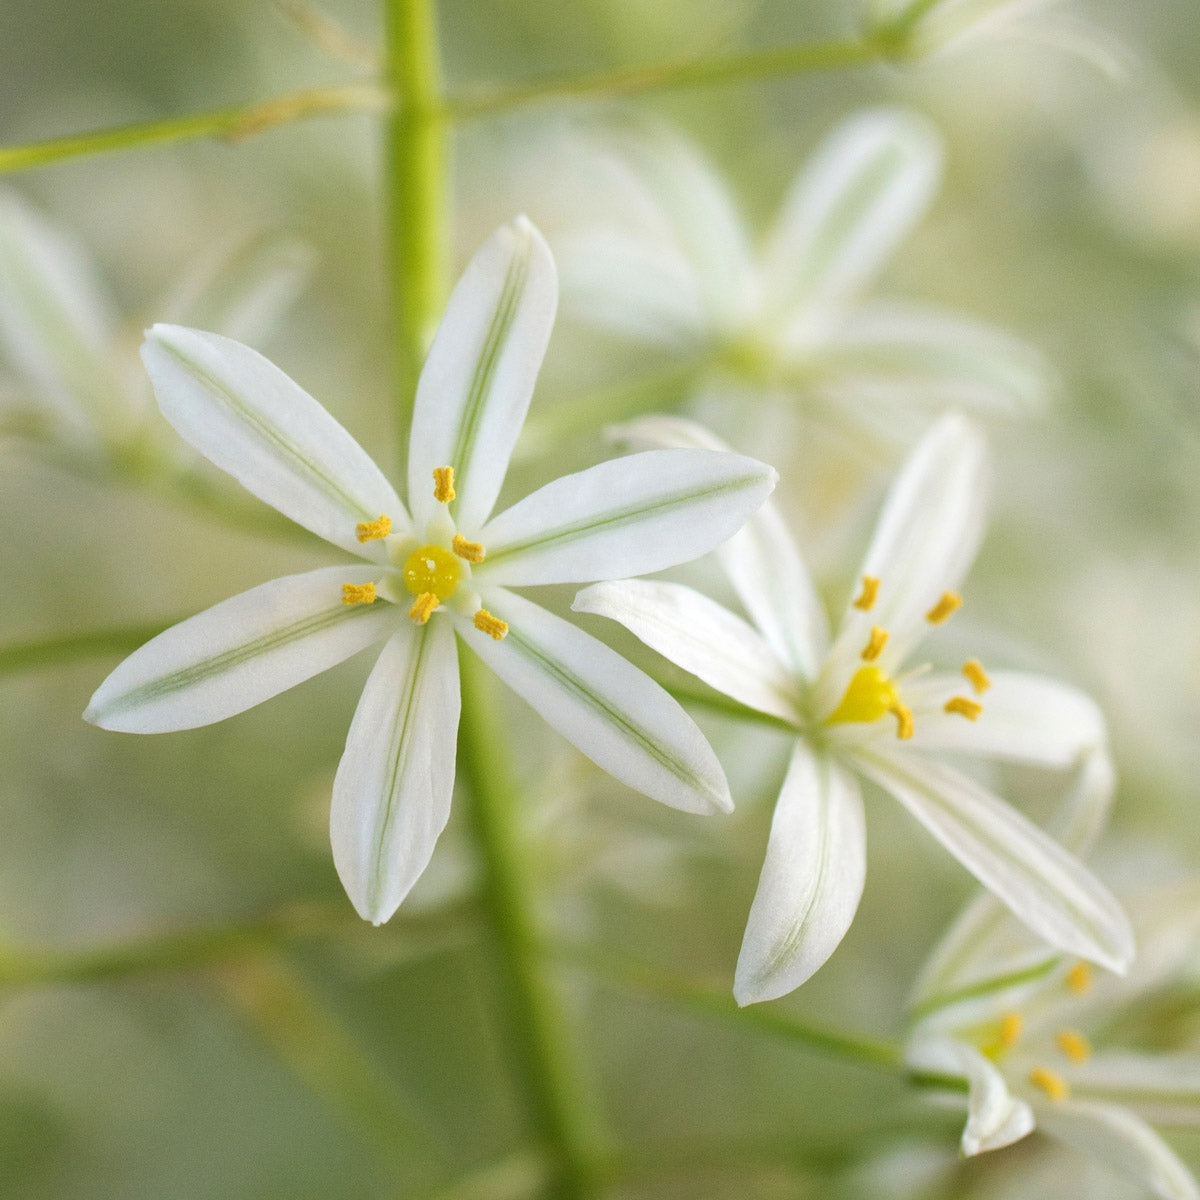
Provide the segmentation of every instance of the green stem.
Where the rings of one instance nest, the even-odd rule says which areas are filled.
[[[275,127],[318,116],[346,113],[379,111],[391,104],[389,94],[374,84],[317,86],[285,94],[256,104],[224,108],[206,113],[108,128],[21,145],[0,147],[0,174],[16,172],[75,158],[136,148],[218,137],[235,143]]]
[[[550,1193],[558,1200],[581,1200],[592,1193],[591,1143],[586,1112],[555,992],[542,967],[530,881],[536,872],[526,857],[517,823],[517,789],[505,739],[490,716],[494,709],[490,677],[472,653],[460,647],[463,705],[460,735],[460,768],[470,796],[470,816],[483,866],[486,911],[497,952],[497,969],[504,987],[514,1068],[531,1121],[553,1164],[554,1179]]]
[[[447,130],[442,92],[435,0],[388,0],[386,11],[386,84],[396,100],[386,130],[387,165],[389,278],[393,289],[393,339],[397,373],[398,432],[402,443],[406,442],[418,378],[442,308],[447,283],[449,231]],[[403,463],[407,445],[400,446]]]

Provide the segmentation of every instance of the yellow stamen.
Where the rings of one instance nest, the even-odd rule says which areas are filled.
[[[977,720],[983,711],[983,705],[969,698],[961,696],[954,696],[943,705],[945,713],[960,715],[972,721]]]
[[[1081,960],[1074,965],[1068,973],[1065,980],[1067,987],[1073,994],[1082,995],[1090,989],[1093,979],[1092,966],[1087,962]]]
[[[945,592],[932,609],[927,612],[926,619],[929,623],[936,625],[945,622],[962,605],[962,598],[957,593]]]
[[[479,563],[484,561],[486,554],[485,548],[481,543],[469,541],[460,534],[455,534],[451,544],[454,554],[471,563]]]
[[[391,519],[383,513],[376,521],[361,522],[356,525],[356,535],[359,542],[364,543],[385,538],[390,534],[392,527]]]
[[[898,720],[897,737],[903,741],[912,738],[914,731],[914,724],[911,710],[902,703],[897,702],[889,710]]]
[[[1056,1034],[1055,1039],[1057,1046],[1064,1055],[1076,1064],[1085,1062],[1091,1057],[1091,1046],[1087,1039],[1077,1031],[1069,1029],[1063,1029]]]
[[[879,577],[863,576],[861,590],[859,596],[852,602],[853,606],[863,611],[871,611],[876,601],[880,585]]]
[[[998,1060],[1016,1045],[1020,1038],[1023,1030],[1023,1019],[1018,1012],[1013,1011],[1003,1014],[995,1028],[995,1034],[991,1041],[982,1047],[982,1052],[991,1059]]]
[[[419,547],[410,553],[403,566],[403,578],[406,589],[416,597],[431,592],[440,602],[453,595],[461,580],[463,569],[457,557],[443,546],[431,543]]]
[[[451,465],[433,469],[434,489],[434,499],[441,503],[448,503],[454,500],[456,496],[454,485],[454,469]]]
[[[361,585],[347,583],[342,585],[342,603],[349,606],[354,605],[374,603],[377,598],[375,585],[372,581]]]
[[[991,681],[981,663],[974,658],[965,662],[961,669],[962,673],[970,683],[977,694],[982,695],[991,685]]]
[[[868,643],[861,653],[861,658],[867,662],[873,662],[878,659],[888,641],[889,635],[888,631],[878,626],[873,626]]]
[[[474,615],[474,627],[498,641],[504,638],[508,631],[509,627],[507,623],[496,617],[485,609],[480,608]]]
[[[1067,1098],[1070,1090],[1066,1081],[1058,1073],[1039,1065],[1030,1070],[1028,1077],[1029,1082],[1044,1092],[1049,1099],[1054,1102],[1060,1102]]]
[[[439,598],[430,591],[419,595],[409,611],[410,618],[419,625],[425,625],[439,605]]]

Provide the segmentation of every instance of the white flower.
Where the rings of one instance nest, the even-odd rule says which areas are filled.
[[[721,767],[694,723],[664,691],[606,646],[513,592],[508,585],[578,582],[662,569],[705,553],[733,533],[774,487],[774,470],[748,458],[704,450],[661,450],[620,458],[553,482],[491,517],[553,324],[557,292],[554,263],[540,234],[523,218],[499,230],[479,251],[455,290],[419,381],[410,440],[408,508],[354,439],[298,385],[250,348],[212,334],[161,324],[150,332],[142,353],[164,416],[190,444],[286,516],[364,561],[281,578],[234,597],[164,632],[121,664],[97,690],[85,716],[104,728],[154,733],[202,725],[244,710],[376,643],[386,642],[357,709],[334,785],[331,821],[335,865],[358,912],[377,923],[389,918],[426,865],[450,809],[460,702],[456,635],[581,751],[621,781],[669,805],[698,813],[732,807]]]
[[[1190,880],[1144,892],[1131,906],[1141,947],[1137,967],[1126,979],[1094,975],[1086,963],[1074,962],[1039,944],[985,896],[969,906],[934,953],[914,996],[915,1021],[906,1058],[920,1082],[959,1080],[962,1091],[945,1098],[965,1103],[969,1114],[961,1142],[963,1153],[972,1155],[1006,1146],[1037,1128],[1142,1183],[1163,1200],[1198,1200],[1197,1181],[1149,1124],[1200,1126],[1200,1057],[1193,1053],[1148,1053],[1111,1046],[1114,1020],[1135,1014],[1137,1001],[1164,987],[1193,960],[1200,926],[1200,884]]]
[[[636,211],[631,230],[605,224],[568,240],[563,256],[564,301],[584,319],[620,334],[666,346],[722,379],[748,380],[755,386],[814,395],[839,414],[891,431],[946,404],[1004,411],[1037,409],[1047,397],[1048,370],[1038,353],[1010,336],[974,320],[910,303],[862,303],[861,296],[927,209],[940,178],[942,150],[938,134],[923,117],[899,109],[861,111],[838,126],[799,172],[785,197],[779,216],[758,252],[723,181],[694,148],[659,126],[617,140],[614,162]]]
[[[734,990],[740,1004],[773,998],[799,987],[826,959],[844,936],[859,902],[865,876],[865,828],[858,776],[889,792],[1014,913],[1053,945],[1121,971],[1133,957],[1129,924],[1111,895],[1055,841],[981,785],[942,762],[931,751],[964,752],[1064,769],[1104,757],[1104,723],[1091,701],[1071,688],[1034,675],[987,671],[973,659],[957,675],[904,667],[924,636],[959,607],[958,588],[976,552],[985,521],[984,445],[978,432],[960,416],[941,418],[920,442],[892,487],[862,568],[862,582],[833,640],[807,572],[778,514],[767,505],[718,555],[757,629],[692,589],[666,582],[626,581],[602,584],[581,591],[574,608],[614,618],[654,649],[735,700],[794,727],[798,736],[773,819],[766,858],[739,959]],[[629,426],[631,436],[660,444],[720,445],[692,422],[653,417]]]

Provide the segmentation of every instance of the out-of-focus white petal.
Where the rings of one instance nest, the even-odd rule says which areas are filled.
[[[377,925],[389,919],[425,868],[449,816],[455,773],[457,732],[460,713],[459,673],[454,633],[450,623],[437,618],[421,628],[404,621],[385,647],[366,684],[351,725],[334,784],[331,811],[331,839],[335,864],[346,891],[359,914]]]
[[[859,113],[838,126],[804,167],[792,185],[763,253],[763,271],[769,309],[780,312],[802,305],[812,313],[814,338],[828,327],[840,308],[877,275],[896,247],[923,215],[937,187],[941,168],[941,143],[933,127],[915,112],[879,108]]]
[[[178,326],[156,325],[148,334],[141,353],[163,415],[186,441],[254,494],[291,519],[334,544],[360,556],[382,558],[382,542],[358,543],[355,526],[388,515],[396,532],[408,532],[408,514],[389,483],[359,444],[322,406],[275,365],[249,347],[218,335]]]
[[[907,1065],[913,1070],[966,1078],[968,1085],[968,1119],[962,1135],[961,1145],[963,1153],[970,1156],[1009,1145],[1030,1133],[1035,1125],[1033,1112],[1024,1100],[1012,1096],[1002,1075],[996,1067],[974,1047],[951,1038],[935,1038],[917,1042],[906,1054]]]
[[[1156,1125],[1173,1125],[1200,1126],[1200,1055],[1177,1053],[1154,1055],[1129,1052],[1101,1051],[1091,1056],[1086,1062],[1071,1066],[1064,1074],[1070,1083],[1072,1095],[1081,1099],[1109,1101],[1126,1106]]]
[[[772,467],[739,455],[700,450],[662,450],[623,456],[551,482],[493,519],[478,533],[488,556],[477,572],[481,582],[526,585],[611,579],[654,572],[699,557],[730,537],[762,503],[775,485],[777,476]]]
[[[1085,867],[1027,819],[977,783],[937,761],[908,752],[874,745],[855,748],[852,759],[863,773],[899,800],[949,851],[1028,926],[1053,945],[1123,974],[1134,957],[1133,937],[1127,917],[1111,895]]]
[[[707,597],[684,585],[649,580],[623,580],[596,584],[577,593],[572,609],[617,620],[649,647],[724,694],[759,711],[799,724],[794,684],[787,669],[753,628]]]
[[[509,624],[507,635],[497,641],[474,628],[469,618],[455,616],[463,640],[554,728],[596,764],[630,787],[673,807],[696,813],[728,812],[733,808],[727,783],[713,751],[693,721],[664,690],[603,643],[525,599],[495,587],[483,593],[483,602],[493,615]]]
[[[1161,1200],[1198,1200],[1200,1189],[1188,1169],[1153,1129],[1131,1112],[1121,1106],[1071,1100],[1039,1106],[1037,1123],[1047,1132],[1071,1145],[1090,1159],[1097,1159],[1147,1187]]]
[[[409,452],[409,500],[417,525],[421,529],[439,507],[434,498],[433,469],[453,466],[457,498],[450,507],[459,526],[471,532],[483,524],[495,504],[530,401],[554,321],[557,302],[557,278],[553,258],[540,233],[525,217],[502,226],[476,253],[454,289],[420,377],[415,404]]]
[[[202,726],[243,711],[331,667],[386,636],[396,622],[396,610],[391,604],[349,605],[342,603],[342,583],[364,584],[374,579],[374,568],[357,564],[326,568],[273,580],[222,602],[164,631],[121,663],[93,695],[84,717],[105,729],[151,734]]]
[[[0,190],[0,344],[13,366],[26,377],[41,399],[52,405],[66,421],[80,426],[98,421],[120,429],[130,418],[117,391],[109,356],[116,339],[118,323],[114,307],[82,246],[44,219],[15,192]]]
[[[813,752],[804,741],[797,741],[775,809],[767,851],[737,965],[733,994],[740,1005],[777,998],[799,987],[830,957],[849,928],[861,897],[866,869],[865,819],[857,781],[831,758]]]

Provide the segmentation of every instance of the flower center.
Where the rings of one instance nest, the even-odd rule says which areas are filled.
[[[402,571],[405,588],[412,595],[432,594],[439,601],[445,601],[454,594],[462,578],[462,568],[458,557],[450,550],[435,543],[430,543],[418,547],[407,556]]]
[[[905,739],[913,735],[912,713],[902,702],[896,685],[882,669],[873,665],[864,665],[856,671],[837,707],[825,720],[828,725],[844,723],[871,723],[890,713],[896,716],[898,723],[898,737]]]

